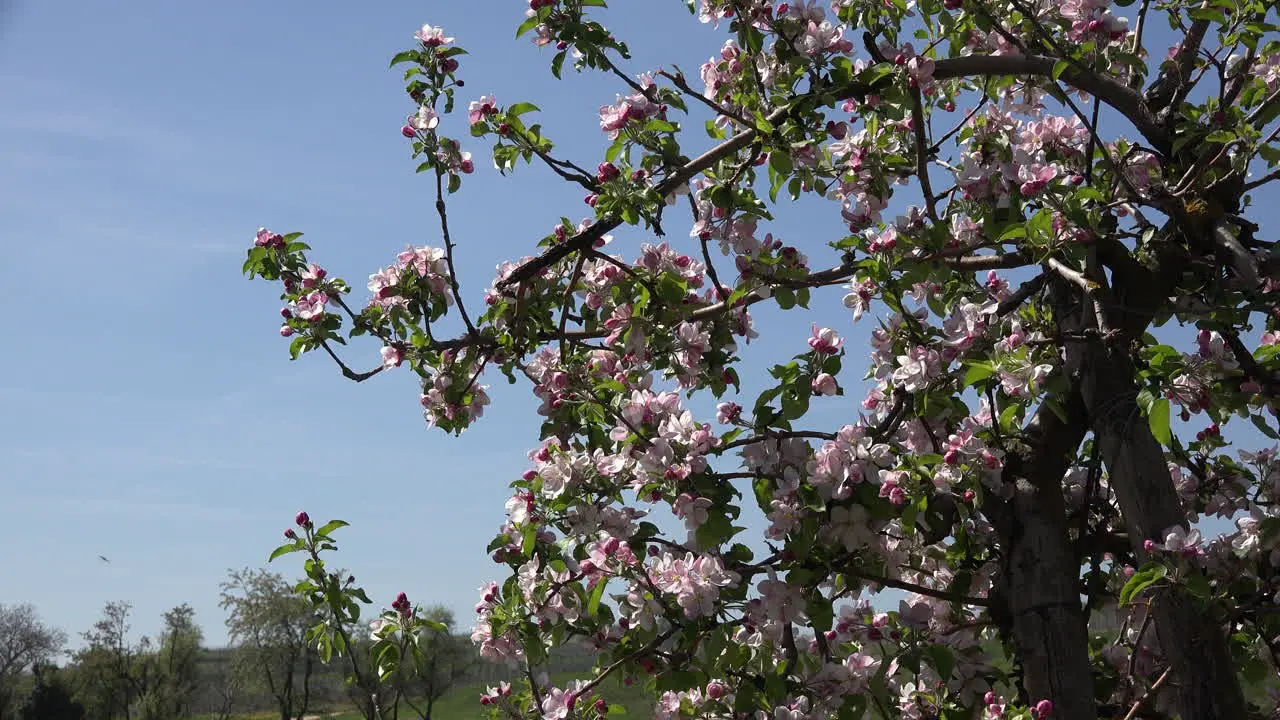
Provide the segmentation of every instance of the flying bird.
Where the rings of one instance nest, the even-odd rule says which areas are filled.
[[[106,557],[103,555],[98,555],[98,559],[105,563],[110,564],[110,560]]]

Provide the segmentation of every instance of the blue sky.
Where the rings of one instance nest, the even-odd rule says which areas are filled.
[[[388,373],[360,386],[342,380],[323,356],[291,363],[278,335],[276,288],[242,279],[239,266],[256,227],[306,232],[315,260],[358,287],[406,244],[439,244],[429,184],[414,172],[399,126],[412,109],[388,60],[424,21],[443,26],[472,54],[463,58],[464,100],[495,93],[502,104],[529,99],[543,108],[542,122],[565,155],[592,167],[606,146],[594,110],[613,99],[617,85],[598,75],[550,77],[550,55],[512,37],[526,4],[508,0],[374,3],[236,1],[191,4],[143,0],[110,4],[17,0],[0,29],[0,251],[8,349],[0,355],[0,575],[0,603],[35,602],[45,619],[75,635],[89,627],[108,599],[133,602],[137,633],[154,633],[164,609],[190,601],[212,645],[226,641],[216,590],[228,567],[261,566],[296,511],[350,521],[337,562],[350,568],[380,604],[404,589],[417,601],[445,603],[467,627],[479,584],[503,575],[483,551],[503,517],[508,482],[524,469],[539,426],[525,388],[492,378],[494,404],[485,420],[457,439],[424,428],[412,376]],[[470,143],[478,169],[451,203],[450,221],[461,248],[459,273],[474,307],[500,260],[526,254],[561,215],[582,218],[581,190],[526,167],[508,182],[492,171],[485,146]],[[675,62],[690,74],[723,43],[723,32],[696,23],[678,0],[618,2],[606,22],[633,45],[633,73]],[[819,245],[842,233],[834,205],[815,216],[791,207],[773,230],[823,259]],[[777,361],[803,349],[810,317],[761,315]],[[834,291],[818,318],[853,334],[851,366],[859,372],[865,330],[853,331]],[[820,420],[851,419],[859,392],[850,376],[851,398],[821,408]],[[373,366],[378,348],[357,343],[349,358],[354,366]],[[623,233],[616,242],[632,255],[641,237]],[[448,132],[468,140],[462,118],[455,116]],[[685,213],[670,229],[681,239]]]

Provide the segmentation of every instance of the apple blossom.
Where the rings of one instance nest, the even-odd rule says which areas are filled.
[[[524,161],[585,188],[593,218],[561,221],[536,240],[538,254],[502,263],[473,316],[459,287],[444,206],[477,162],[449,132],[459,50],[441,28],[424,26],[399,62],[412,63],[408,91],[417,108],[402,130],[436,183],[441,247],[410,248],[368,280],[369,303],[348,306],[346,284],[309,261],[297,236],[258,231],[244,269],[282,284],[293,357],[365,333],[380,343],[381,363],[355,380],[404,364],[421,378],[425,421],[457,434],[489,408],[485,373],[528,379],[543,432],[526,470],[516,473],[490,554],[511,576],[482,589],[472,636],[484,658],[525,665],[526,689],[489,689],[481,703],[511,717],[587,718],[600,712],[589,691],[612,673],[654,677],[655,716],[803,720],[876,714],[898,718],[1089,718],[1131,712],[1133,693],[1171,668],[1170,714],[1216,719],[1248,716],[1240,681],[1280,628],[1260,608],[1278,596],[1280,469],[1270,451],[1227,454],[1230,445],[1257,446],[1253,431],[1279,440],[1278,274],[1249,204],[1277,175],[1273,103],[1280,72],[1270,27],[1175,5],[1135,9],[1097,0],[1011,6],[989,14],[974,4],[700,0],[689,9],[719,31],[694,88],[674,67],[631,76],[627,45],[594,17],[596,2],[533,0],[520,29],[547,53],[557,77],[567,64],[618,81],[614,103],[584,110],[608,138],[606,151],[580,166],[562,157],[548,131],[521,118],[537,108],[482,98],[467,106],[465,129],[492,142],[494,167],[507,174]],[[759,308],[813,312],[807,351],[754,372]],[[592,680],[556,686],[540,675],[546,655],[575,638],[598,657]],[[1147,71],[1141,30],[1149,12],[1187,30],[1163,62]],[[784,195],[842,230],[823,241],[781,227],[773,211]],[[836,286],[853,321],[871,316],[865,347],[815,306]],[[1092,646],[1086,620],[1104,606],[1127,619]],[[657,237],[619,250],[612,234],[625,224]],[[683,538],[646,519],[669,512],[689,533]],[[687,201],[693,216],[687,237],[671,209]],[[1015,678],[989,653],[1004,638]],[[848,391],[860,399],[851,405],[813,399]],[[888,587],[910,593],[894,606],[876,595]],[[1192,91],[1204,76],[1220,78],[1221,91]],[[1232,32],[1249,54],[1214,44]],[[1234,530],[1210,538],[1206,517]],[[410,622],[398,597],[389,620]],[[689,138],[688,126],[711,137],[710,147]]]

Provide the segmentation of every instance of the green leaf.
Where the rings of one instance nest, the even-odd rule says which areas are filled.
[[[963,380],[963,385],[967,387],[975,384],[991,376],[995,373],[995,369],[994,365],[988,362],[974,361],[965,364],[966,371]]]
[[[588,614],[593,618],[597,616],[600,603],[604,593],[608,578],[603,576],[596,584],[592,590],[587,606]]]
[[[518,117],[529,112],[541,110],[536,105],[526,102],[521,102],[513,105],[507,109],[506,114],[510,116]]]
[[[301,542],[295,541],[280,546],[273,551],[270,556],[268,562],[270,562],[284,555],[299,551],[303,549]]]
[[[946,646],[940,645],[932,645],[927,647],[925,651],[930,661],[930,664],[937,670],[939,677],[945,680],[949,680],[956,665],[956,659],[952,650]]]
[[[1069,61],[1065,60],[1061,60],[1056,62],[1052,70],[1051,77],[1055,82],[1059,80],[1063,73],[1070,65]]]
[[[1163,445],[1167,447],[1171,446],[1172,437],[1170,426],[1170,403],[1168,399],[1161,397],[1153,402],[1148,414],[1148,422],[1153,436]]]
[[[812,627],[816,630],[822,632],[830,630],[834,621],[834,613],[831,601],[825,598],[819,593],[809,598],[806,604],[806,612],[810,619]]]
[[[406,50],[396,54],[392,59],[389,66],[389,67],[393,67],[401,63],[416,60],[418,56],[418,51],[414,50]]]
[[[1027,230],[1024,224],[1019,223],[1010,226],[999,236],[998,240],[1002,242],[1015,239],[1024,238],[1027,236]]]
[[[524,21],[517,29],[516,34],[517,39],[530,30],[534,28],[542,22],[541,18],[536,14],[535,14]]]
[[[793,162],[790,154],[783,151],[776,150],[770,153],[768,162],[770,167],[780,175],[784,176],[789,175],[793,170]]]
[[[774,298],[780,308],[784,310],[792,309],[796,304],[796,297],[794,291],[790,288],[781,287],[775,289],[773,293]]]
[[[1168,571],[1167,567],[1162,564],[1153,562],[1145,565],[1131,577],[1122,589],[1119,596],[1119,606],[1126,606],[1143,591],[1150,587],[1165,577]]]
[[[1201,20],[1216,23],[1220,25],[1226,25],[1228,21],[1226,16],[1222,11],[1209,8],[1198,8],[1189,11],[1188,16],[1194,20]]]
[[[687,288],[683,283],[668,275],[664,275],[658,283],[656,289],[661,300],[668,305],[678,305],[685,299],[687,292]]]
[[[320,528],[317,532],[318,535],[329,535],[332,531],[340,528],[349,526],[349,523],[341,520],[331,520]]]
[[[524,528],[521,548],[523,556],[530,557],[536,544],[537,534],[537,526],[530,524]]]
[[[1265,435],[1273,439],[1280,440],[1280,433],[1279,433],[1268,425],[1263,417],[1259,415],[1251,415],[1250,418],[1251,422]]]

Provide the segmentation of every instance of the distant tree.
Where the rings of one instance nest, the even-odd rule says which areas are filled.
[[[444,629],[427,628],[423,630],[424,636],[417,646],[421,651],[421,656],[413,658],[414,662],[401,663],[397,672],[398,689],[406,704],[423,720],[432,720],[434,704],[470,671],[478,657],[469,638],[454,635],[456,621],[452,611],[442,606],[431,606],[422,611],[422,615],[443,625]]]
[[[308,647],[307,633],[316,621],[314,611],[306,600],[295,595],[292,586],[282,575],[262,570],[229,571],[228,579],[222,583],[221,607],[228,612],[226,623],[232,642],[237,646],[233,661],[245,682],[260,686],[270,694],[278,708],[281,720],[291,720],[305,715],[312,698],[312,680],[316,665],[314,652]]]
[[[140,692],[138,717],[142,720],[169,720],[189,715],[192,701],[198,688],[197,661],[203,634],[194,619],[194,610],[185,603],[164,614],[164,629],[156,652],[140,657],[134,674],[140,679],[138,685]]]
[[[108,720],[131,717],[131,708],[140,695],[141,680],[136,673],[138,659],[150,651],[150,641],[145,637],[135,645],[129,641],[131,603],[112,601],[105,605],[102,616],[91,629],[81,634],[86,645],[72,656],[76,666],[77,696],[84,705],[89,720]]]
[[[85,716],[85,707],[73,698],[73,694],[55,665],[34,664],[32,670],[34,677],[34,684],[31,692],[17,714],[20,720],[83,720]]]
[[[202,674],[200,683],[204,698],[203,710],[214,720],[228,720],[243,701],[245,680],[243,673],[238,672],[232,662],[216,662],[207,673]]]
[[[0,605],[0,720],[6,720],[11,717],[18,682],[24,671],[53,658],[65,646],[66,636],[61,630],[42,624],[33,605],[28,604]]]

